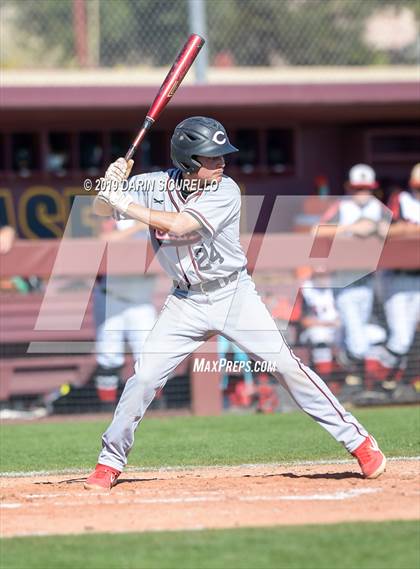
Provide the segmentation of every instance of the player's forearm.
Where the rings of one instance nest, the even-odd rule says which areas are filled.
[[[301,321],[303,328],[308,328],[317,326],[318,327],[333,327],[337,325],[337,321],[324,321],[319,319],[315,317],[304,317]]]
[[[305,317],[301,320],[301,324],[303,328],[310,328],[310,327],[319,325],[319,321],[317,318],[311,317]]]
[[[137,222],[133,225],[125,229],[119,230],[118,229],[108,232],[104,232],[100,234],[100,239],[107,242],[114,242],[123,241],[135,235],[140,231],[145,231],[148,227],[147,225],[141,222]]]
[[[176,220],[178,213],[168,212],[161,212],[147,208],[141,205],[132,202],[127,209],[126,215],[131,218],[139,221],[159,230],[166,231],[170,231]]]
[[[107,217],[112,216],[113,212],[113,208],[107,203],[102,199],[97,196],[96,196],[93,203],[93,210],[96,215],[101,216]]]
[[[147,208],[138,204],[133,203],[128,206],[127,212],[127,216],[142,222],[156,229],[167,232],[170,232],[176,235],[182,235],[198,228],[199,224],[189,216],[186,214],[171,212],[160,211]]]
[[[314,228],[313,233],[316,237],[321,238],[323,237],[328,238],[333,238],[337,235],[343,234],[348,231],[348,227],[335,224],[331,225],[324,225],[320,224]]]
[[[391,225],[389,229],[388,237],[420,237],[420,226],[412,223],[402,221]]]

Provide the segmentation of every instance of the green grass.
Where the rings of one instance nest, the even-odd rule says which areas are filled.
[[[279,568],[302,569],[308,568],[373,569],[385,568],[420,569],[418,522],[386,522],[371,524],[349,524],[180,532],[158,532],[138,534],[87,534],[79,536],[63,536],[3,539],[0,543],[0,568],[123,569],[256,568]],[[163,419],[147,418],[138,429],[136,446],[130,456],[130,465],[147,467],[230,464],[345,458],[348,454],[325,432],[301,412],[292,414],[227,416],[209,418],[183,417]],[[14,424],[2,425],[0,437],[1,472],[28,471],[92,467],[100,447],[100,438],[106,422],[80,422]],[[400,407],[356,411],[356,417],[377,437],[387,455],[420,455],[420,407]]]
[[[180,532],[160,532],[137,534],[95,534],[78,536],[25,538],[14,538],[1,541],[0,567],[10,569],[158,569],[217,569],[221,568],[240,569],[282,569],[330,568],[351,569],[418,569],[420,562],[419,526],[417,522],[385,522],[381,523],[368,523],[224,530],[215,530]]]
[[[138,429],[135,446],[130,456],[129,464],[133,466],[152,467],[194,465],[213,465],[346,458],[348,454],[324,430],[302,413],[267,415],[229,415],[208,418],[190,417],[180,417],[163,419],[154,418],[146,419]],[[100,447],[100,437],[107,424],[103,422],[80,422],[14,424],[2,425],[0,433],[0,472],[46,470],[80,468],[89,468],[95,463]],[[390,456],[420,456],[420,407],[401,407],[361,410],[356,411],[357,418],[375,435],[384,451]]]

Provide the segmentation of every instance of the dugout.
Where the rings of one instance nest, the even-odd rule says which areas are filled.
[[[272,74],[268,84],[257,73],[237,76],[233,70],[224,78],[227,84],[186,85],[181,88],[146,139],[136,157],[135,172],[170,166],[169,141],[174,126],[186,116],[198,114],[214,116],[224,123],[240,152],[230,159],[227,172],[240,182],[244,194],[264,196],[264,212],[257,228],[262,231],[274,197],[278,195],[302,196],[316,193],[321,186],[332,194],[341,194],[343,182],[350,166],[357,162],[367,162],[376,169],[384,199],[393,187],[405,187],[410,168],[417,159],[420,146],[420,129],[415,126],[420,116],[418,84],[414,71],[399,69],[388,72],[349,69],[337,76],[319,69]],[[55,72],[6,74],[2,92],[0,142],[0,223],[14,225],[22,238],[53,238],[61,235],[75,195],[84,193],[81,187],[83,179],[100,175],[109,162],[124,153],[154,97],[160,78],[156,76],[155,85],[143,84],[133,74],[93,71],[62,74]],[[93,224],[88,211],[80,213],[79,235],[91,235]],[[294,217],[288,213],[279,223],[278,228],[292,230]]]
[[[289,208],[275,219],[271,229],[275,231],[292,231],[298,229],[296,220],[305,196],[321,192],[320,185],[327,186],[330,194],[340,194],[348,167],[363,160],[376,168],[384,198],[393,187],[405,187],[409,172],[418,155],[420,144],[418,84],[411,71],[394,71],[394,78],[384,74],[350,70],[332,81],[332,75],[315,69],[271,78],[269,84],[257,76],[237,78],[232,70],[224,83],[182,86],[146,139],[136,157],[135,172],[170,166],[169,139],[174,126],[186,116],[198,114],[214,116],[225,124],[233,141],[241,150],[230,162],[227,170],[240,184],[245,195],[262,195],[264,199],[256,230],[264,232],[275,196],[302,196],[301,201],[289,201]],[[82,187],[83,179],[100,176],[109,162],[126,151],[152,100],[161,76],[151,85],[143,85],[124,74],[108,74],[97,71],[61,76],[55,72],[8,78],[3,82],[0,137],[0,223],[13,225],[21,238],[30,240],[58,238],[62,236],[75,195],[86,195]],[[71,360],[61,354],[56,362],[48,356],[29,358],[25,355],[27,342],[35,339],[22,331],[32,330],[37,311],[32,298],[26,304],[19,299],[14,303],[3,303],[3,316],[10,312],[18,328],[7,331],[12,351],[3,354],[1,371],[13,381],[43,382],[44,388],[49,389],[61,382],[57,369],[66,378],[73,373],[73,383],[83,383],[92,366],[92,357],[82,354]],[[88,206],[81,209],[73,220],[72,234],[79,237],[88,237],[94,232],[95,222]],[[92,340],[92,329],[89,312],[82,331]],[[32,261],[42,252],[33,242]],[[313,213],[310,199],[305,213]],[[22,394],[27,387],[21,382]],[[23,351],[16,351],[17,342]],[[35,306],[33,313],[27,308]]]

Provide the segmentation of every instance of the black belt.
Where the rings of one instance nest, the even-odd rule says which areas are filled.
[[[220,278],[210,281],[208,281],[192,285],[184,284],[186,283],[178,283],[175,281],[173,281],[173,285],[175,290],[179,290],[187,292],[200,292],[205,293],[214,291],[225,286],[236,279],[241,271],[236,271],[227,277]]]

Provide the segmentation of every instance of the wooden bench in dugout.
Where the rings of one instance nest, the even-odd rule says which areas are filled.
[[[43,299],[43,293],[31,293],[27,295],[8,293],[1,295],[0,308],[0,401],[7,401],[10,397],[46,395],[64,384],[70,384],[76,387],[80,387],[86,384],[93,375],[96,365],[94,350],[95,329],[93,315],[92,302],[89,302],[80,330],[59,330],[60,320],[67,320],[67,316],[75,312],[82,295],[76,293],[63,293],[53,304],[50,310],[52,330],[36,330],[35,327]],[[68,342],[68,353],[53,353],[53,349],[46,353],[28,353],[28,348],[31,342],[46,342]],[[131,357],[127,357],[122,373],[123,381],[132,375],[133,362]],[[188,374],[190,362],[188,357],[176,370],[175,375]],[[84,352],[77,353],[78,342],[82,343]]]
[[[89,305],[80,330],[36,330],[35,327],[43,298],[43,294],[35,293],[24,295],[9,293],[1,296],[0,311],[1,320],[0,335],[1,356],[0,361],[0,400],[5,401],[12,396],[29,395],[45,395],[64,383],[80,386],[86,382],[95,368],[95,358],[93,353],[74,353],[71,342],[91,342],[94,338],[94,328],[91,304]],[[76,293],[64,293],[52,306],[52,320],[55,328],[59,328],[60,318],[74,310],[81,297]],[[28,353],[28,348],[31,342],[69,342],[69,353]]]

